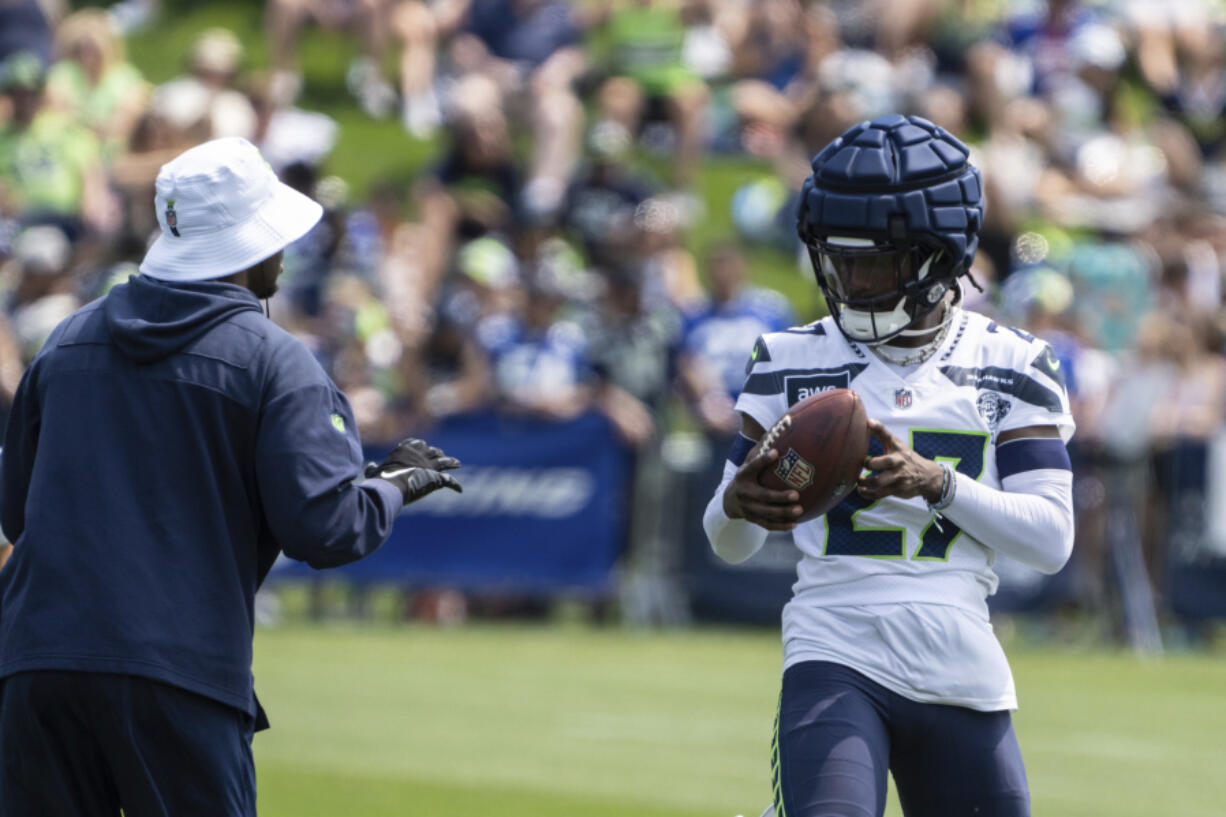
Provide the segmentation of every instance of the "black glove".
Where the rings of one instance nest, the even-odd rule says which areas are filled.
[[[397,486],[401,490],[405,506],[441,488],[449,488],[457,492],[462,492],[462,486],[450,475],[443,472],[460,467],[460,460],[445,455],[441,450],[415,438],[403,440],[382,462],[367,464],[364,473],[366,477],[383,479]]]

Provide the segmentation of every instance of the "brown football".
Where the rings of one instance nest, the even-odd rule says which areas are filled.
[[[780,454],[777,462],[758,476],[759,485],[778,490],[796,489],[800,496],[799,503],[805,511],[799,520],[807,521],[823,515],[849,495],[854,489],[868,451],[869,437],[865,408],[858,395],[852,390],[839,388],[820,392],[796,403],[765,433],[754,452],[772,446]]]

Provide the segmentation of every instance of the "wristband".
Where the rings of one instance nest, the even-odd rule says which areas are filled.
[[[936,503],[928,503],[929,511],[935,513],[945,510],[953,501],[956,494],[957,482],[953,467],[943,461],[940,465],[943,471],[942,490]]]

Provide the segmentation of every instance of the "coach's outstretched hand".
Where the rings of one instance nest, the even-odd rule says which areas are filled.
[[[396,485],[402,492],[404,504],[409,504],[441,488],[447,488],[462,493],[462,487],[447,471],[460,467],[460,460],[446,455],[440,450],[417,438],[408,438],[400,443],[381,463],[367,465],[364,473],[367,478],[381,478]]]
[[[771,531],[789,531],[794,529],[803,510],[799,503],[799,493],[793,490],[774,490],[758,484],[758,475],[775,464],[779,453],[771,447],[758,452],[744,462],[725,491],[723,500],[725,513],[731,518],[742,518]]]
[[[899,440],[879,421],[869,418],[868,423],[870,434],[880,441],[884,454],[866,459],[865,466],[871,473],[860,477],[858,484],[859,493],[866,499],[875,500],[890,496],[903,498],[922,497],[931,505],[940,498],[944,473],[940,465],[922,456]]]

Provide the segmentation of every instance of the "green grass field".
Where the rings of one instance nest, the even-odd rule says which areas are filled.
[[[255,678],[274,727],[255,739],[261,815],[425,815],[523,817],[734,817],[756,817],[768,801],[767,743],[778,690],[779,647],[775,633],[748,631],[644,633],[567,625],[529,628],[480,626],[452,630],[383,626],[309,628],[297,626],[257,633]],[[1015,720],[1027,762],[1036,817],[1218,817],[1226,812],[1226,705],[1226,662],[1219,656],[1179,656],[1145,663],[1127,655],[1012,650],[1022,707]]]

